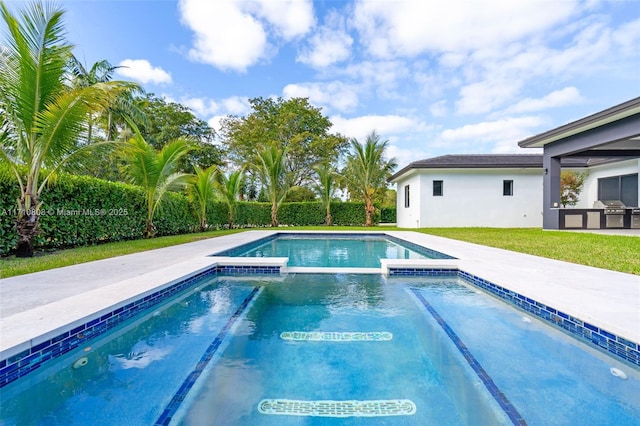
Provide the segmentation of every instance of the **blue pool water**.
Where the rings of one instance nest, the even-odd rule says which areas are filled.
[[[217,254],[241,257],[289,257],[288,266],[301,267],[349,267],[380,268],[380,259],[411,259],[450,258],[449,256],[416,245],[412,245],[384,235],[345,235],[339,236],[335,234],[324,235],[301,234],[284,234],[255,243]]]
[[[640,372],[619,362],[532,318],[523,322],[523,313],[463,283],[459,278],[398,277],[386,278],[379,275],[291,274],[285,277],[227,277],[203,279],[196,287],[138,319],[121,325],[116,331],[3,388],[0,409],[0,424],[69,425],[147,425],[171,417],[174,424],[195,425],[358,425],[479,425],[514,424],[495,396],[502,395],[530,425],[637,425],[640,420]],[[416,411],[410,415],[334,418],[260,413],[259,405],[263,400],[330,401],[412,401]],[[459,348],[465,347],[487,375],[479,377]],[[610,374],[611,366],[625,371],[630,378],[624,381]],[[290,339],[295,336],[339,336],[334,340]],[[87,365],[74,370],[72,363],[85,356]],[[489,381],[497,387],[493,390],[486,388]]]

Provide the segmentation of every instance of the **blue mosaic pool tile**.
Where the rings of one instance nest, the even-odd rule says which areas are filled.
[[[393,276],[446,276],[453,277],[457,275],[458,271],[455,269],[447,269],[443,268],[441,269],[424,267],[426,268],[405,268],[399,267],[395,268],[393,267],[388,269],[388,275]]]
[[[162,300],[190,287],[198,280],[207,276],[213,276],[217,273],[215,268],[211,268],[149,295],[143,298],[111,311],[62,333],[8,358],[0,361],[0,388],[12,382],[38,368],[45,362],[51,359],[56,358],[76,349],[89,340],[98,336],[115,327],[130,318],[143,312],[162,301]]]
[[[281,270],[280,266],[270,266],[248,265],[220,265],[222,266],[217,266],[216,271],[221,274],[251,274],[253,275],[258,274],[271,275],[280,274]]]

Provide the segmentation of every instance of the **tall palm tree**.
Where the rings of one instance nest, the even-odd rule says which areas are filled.
[[[97,61],[89,70],[73,55],[71,55],[68,66],[70,70],[72,87],[88,87],[98,83],[102,83],[112,80],[114,71],[119,67],[113,66],[106,60]],[[92,140],[93,126],[95,118],[95,115],[91,111],[88,116],[87,137],[87,143],[91,144]]]
[[[214,199],[215,177],[217,173],[217,169],[216,165],[203,169],[196,165],[194,165],[195,174],[191,176],[187,190],[189,197],[196,206],[196,211],[199,221],[200,230],[205,231],[207,227],[206,217],[208,204]]]
[[[384,154],[388,141],[382,141],[377,133],[374,131],[368,135],[364,145],[360,144],[355,138],[351,140],[352,152],[348,155],[345,170],[343,174],[350,192],[352,196],[355,195],[363,200],[365,204],[365,226],[372,226],[372,219],[375,208],[373,203],[376,193],[380,190],[386,188],[386,181],[397,165],[395,159],[386,160]]]
[[[322,203],[325,208],[326,215],[325,216],[325,223],[328,227],[332,225],[331,205],[331,201],[335,194],[338,175],[333,167],[326,163],[324,163],[313,167],[317,175],[317,181],[313,184],[313,188],[320,198]]]
[[[231,173],[227,178],[222,171],[218,169],[216,174],[215,185],[216,189],[227,205],[228,209],[228,224],[230,229],[232,229],[235,218],[235,210],[239,196],[242,190],[245,175],[243,170],[238,170]]]
[[[254,165],[267,197],[271,203],[271,226],[276,227],[278,223],[277,213],[280,206],[284,200],[291,186],[291,177],[287,172],[287,164],[286,149],[279,149],[274,146],[268,146],[257,153]]]
[[[0,3],[0,12],[7,28],[6,38],[0,58],[0,109],[3,113],[5,122],[0,128],[0,160],[8,164],[16,176],[20,187],[16,225],[18,239],[16,255],[22,257],[33,256],[33,239],[38,229],[42,192],[53,175],[63,167],[68,166],[72,158],[84,150],[77,145],[79,135],[86,131],[86,118],[89,113],[106,107],[121,93],[129,87],[128,83],[117,81],[104,82],[82,87],[67,87],[66,82],[67,65],[71,57],[72,45],[64,38],[63,11],[50,3],[43,4],[33,3],[24,10],[18,18],[9,11],[4,3]]]
[[[93,124],[97,119],[101,118],[104,123],[106,140],[111,142],[115,133],[116,125],[125,123],[125,117],[130,119],[139,124],[147,124],[147,118],[135,99],[134,94],[144,92],[141,86],[135,83],[131,83],[130,90],[122,93],[102,112],[101,117],[90,116],[87,137],[87,143],[92,143],[92,136]],[[75,87],[87,87],[99,83],[111,81],[116,70],[123,66],[114,66],[107,60],[101,60],[95,63],[88,69],[73,54],[68,65],[72,79],[70,84]]]
[[[132,184],[140,186],[144,190],[147,209],[147,217],[144,235],[148,239],[155,235],[155,227],[153,223],[153,217],[162,199],[167,192],[185,185],[192,175],[184,173],[175,172],[178,160],[190,151],[190,146],[187,140],[179,139],[167,143],[159,152],[146,142],[139,133],[129,140],[125,146],[124,155],[126,164],[124,168],[125,175]]]

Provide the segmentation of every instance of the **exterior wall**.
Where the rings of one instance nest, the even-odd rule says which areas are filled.
[[[421,169],[412,176],[398,181],[397,226],[406,228],[431,227],[542,227],[542,169]],[[433,196],[433,180],[443,180],[443,196]],[[513,180],[513,196],[503,196],[503,180]],[[411,189],[410,208],[404,208],[404,187],[408,183]]]
[[[594,202],[598,200],[598,179],[606,177],[638,173],[640,175],[640,159],[633,159],[600,166],[589,167],[588,169],[575,169],[575,171],[587,171],[588,173],[583,189],[580,195],[578,203],[574,208],[593,208]]]
[[[396,189],[397,193],[397,214],[396,223],[398,227],[411,228],[417,228],[417,225],[420,219],[421,201],[421,197],[419,195],[421,192],[421,180],[419,174],[415,173],[403,176],[401,180],[398,180]],[[410,207],[405,207],[404,187],[409,184],[410,190]]]

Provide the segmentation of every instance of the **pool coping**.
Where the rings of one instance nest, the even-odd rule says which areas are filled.
[[[636,344],[640,341],[640,277],[505,251],[408,231],[380,231],[371,233],[392,235],[457,257],[457,259],[422,259],[382,260],[382,268],[332,268],[325,273],[388,273],[394,269],[400,269],[412,275],[420,275],[421,271],[461,272],[481,283],[488,282],[486,290],[492,290],[488,284],[510,291],[543,306],[549,306],[572,318],[577,318],[586,323],[585,327],[595,327],[616,335]],[[287,258],[224,258],[205,255],[200,252],[188,260],[175,263],[124,279],[86,291],[4,317],[0,321],[0,369],[9,360],[28,351],[98,318],[193,276],[215,269],[221,273],[316,273],[316,268],[286,268]],[[222,246],[237,246],[279,231],[248,231],[240,238],[219,237],[209,240],[209,244],[202,244],[210,254],[212,242]],[[7,286],[16,285],[16,279],[0,280],[3,296],[0,303],[4,303]],[[611,282],[627,291],[617,293],[606,291]],[[581,282],[581,286],[561,284],[568,277]],[[39,273],[21,277],[27,282],[36,275],[40,278],[48,275]],[[482,256],[473,253],[479,250]]]

